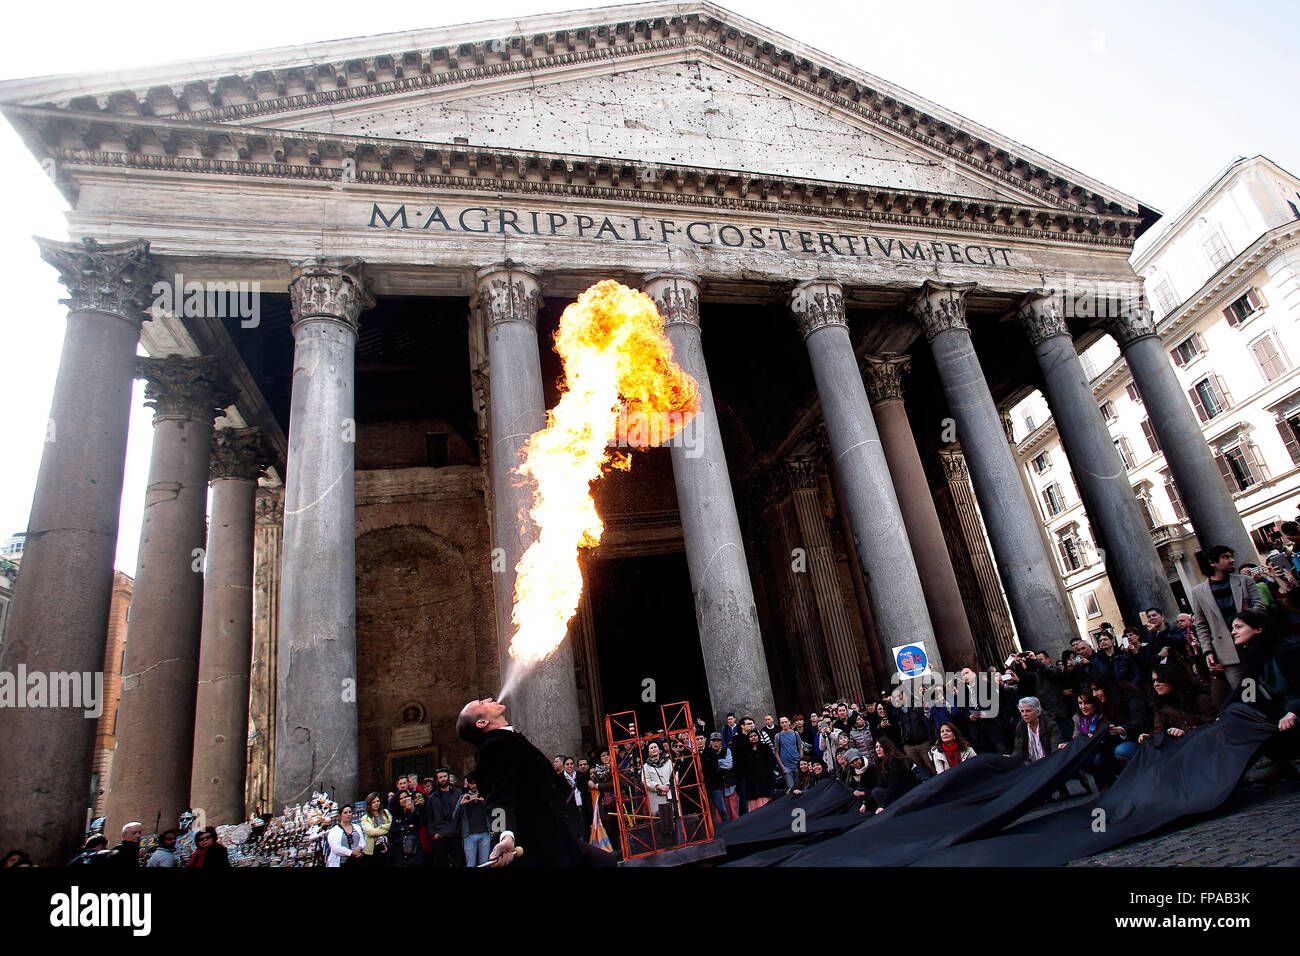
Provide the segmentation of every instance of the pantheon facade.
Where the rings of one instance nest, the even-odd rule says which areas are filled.
[[[702,385],[703,410],[672,447],[647,450],[595,488],[606,537],[581,560],[587,588],[567,641],[510,699],[513,723],[550,753],[596,745],[606,713],[688,698],[700,715],[787,713],[890,688],[900,647],[920,644],[932,669],[993,665],[1018,646],[1057,653],[1076,629],[1005,431],[1005,410],[1035,387],[1047,394],[1122,607],[1175,606],[1162,567],[1077,356],[1102,334],[1121,346],[1202,546],[1251,547],[1144,306],[1127,256],[1158,214],[1131,197],[929,101],[712,4],[650,3],[294,47],[168,66],[0,83],[0,109],[67,197],[70,241],[39,241],[68,290],[68,325],[43,460],[0,671],[102,671],[132,383],[142,376],[154,418],[152,455],[107,808],[109,832],[129,819],[170,821],[191,805],[219,824],[302,800],[318,787],[352,801],[417,756],[463,768],[473,759],[452,728],[464,700],[497,692],[505,668],[515,565],[532,535],[529,488],[511,474],[523,444],[557,400],[560,367],[550,343],[563,307],[592,283],[612,277],[655,298],[680,362]],[[0,816],[0,842],[61,863],[78,845],[96,726],[76,709],[0,709],[0,794],[23,813]]]

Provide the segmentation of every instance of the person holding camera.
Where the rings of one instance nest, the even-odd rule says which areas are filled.
[[[485,803],[478,790],[477,777],[473,771],[465,776],[466,789],[458,801],[452,815],[452,821],[461,839],[466,866],[474,867],[487,863],[490,855],[491,842]]]

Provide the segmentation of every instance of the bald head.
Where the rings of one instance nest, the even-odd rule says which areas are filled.
[[[505,706],[489,697],[468,702],[461,711],[457,721],[457,734],[465,741],[474,744],[479,743],[485,734],[491,730],[507,726],[505,715]]]

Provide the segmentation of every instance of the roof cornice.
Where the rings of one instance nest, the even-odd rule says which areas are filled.
[[[0,102],[128,116],[240,122],[255,117],[487,79],[512,73],[530,75],[563,69],[585,60],[614,59],[673,49],[694,50],[731,61],[860,116],[1052,206],[1088,216],[1128,216],[1140,219],[1139,232],[1158,215],[1135,199],[925,99],[706,1],[692,4],[636,4],[285,48],[140,70],[0,82]]]
[[[1102,217],[1068,213],[1058,208],[954,197],[940,194],[676,164],[640,163],[614,158],[244,126],[168,118],[113,116],[43,107],[10,106],[3,109],[37,155],[55,159],[58,185],[75,201],[74,171],[97,168],[280,179],[336,185],[346,182],[404,188],[448,188],[519,193],[574,193],[589,198],[793,213],[811,216],[1130,248],[1140,222],[1135,216]]]

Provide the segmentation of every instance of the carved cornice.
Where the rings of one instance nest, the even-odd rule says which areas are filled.
[[[800,331],[805,339],[815,331],[830,326],[847,327],[844,307],[842,286],[837,281],[828,279],[817,279],[798,283],[791,294],[790,307]]]
[[[969,473],[963,453],[957,447],[952,449],[940,450],[939,457],[946,480],[950,483],[969,482]]]
[[[350,257],[320,257],[293,264],[289,289],[293,319],[292,326],[295,336],[303,321],[324,319],[338,322],[357,332],[360,312],[373,307],[374,300],[365,287],[361,260]]]
[[[932,341],[938,335],[946,331],[955,330],[969,331],[965,314],[966,295],[975,287],[977,283],[938,283],[927,280],[909,309],[922,328],[928,341]]]
[[[411,190],[467,191],[535,197],[560,197],[813,218],[1028,239],[1041,239],[1123,249],[1133,247],[1134,220],[1088,220],[1041,207],[856,184],[739,172],[727,169],[638,163],[596,156],[566,156],[519,150],[392,141],[392,152],[376,152],[383,144],[359,143],[351,154],[345,137],[268,130],[272,150],[264,159],[250,160],[90,149],[61,148],[54,154],[61,168],[76,166],[267,178],[340,185],[350,182],[338,156],[357,157],[356,184]],[[441,154],[446,174],[411,171],[436,164]],[[315,165],[312,160],[333,153],[338,166]]]
[[[499,324],[512,321],[525,323],[535,327],[542,300],[541,290],[542,272],[508,260],[479,269],[476,275],[476,306],[480,308],[485,328],[489,330]]]
[[[272,527],[279,528],[283,522],[283,513],[284,495],[282,487],[258,487],[255,498],[255,525],[259,527]]]
[[[1031,291],[1022,299],[1017,311],[1018,318],[1032,345],[1036,346],[1047,339],[1058,335],[1070,335],[1061,305],[1061,297],[1053,290],[1040,290]]]
[[[903,399],[902,375],[910,370],[911,360],[909,356],[883,356],[863,355],[860,366],[870,403],[874,405],[885,402]]]
[[[138,89],[65,97],[59,107],[88,112],[104,121],[133,116],[244,123],[251,117],[325,109],[335,110],[370,99],[505,81],[514,75],[535,82],[538,75],[585,68],[606,60],[616,70],[619,60],[695,56],[728,61],[837,110],[852,114],[1008,186],[1067,210],[1077,210],[1081,219],[1127,213],[1136,219],[1140,210],[1129,210],[1094,191],[1096,184],[1075,184],[1069,170],[1044,168],[1045,158],[1029,154],[1019,159],[1014,142],[994,143],[979,128],[969,132],[958,127],[959,117],[932,116],[930,104],[909,105],[898,97],[905,93],[864,74],[849,75],[813,59],[814,51],[793,52],[778,45],[782,38],[753,33],[746,24],[732,25],[716,7],[703,11],[497,37],[443,46],[333,60],[279,69],[230,73]]]
[[[655,273],[646,276],[643,288],[654,302],[664,321],[665,327],[677,324],[692,326],[698,330],[700,325],[699,300],[699,278],[693,275],[678,273]]]
[[[62,242],[36,237],[41,256],[58,270],[60,280],[72,295],[69,299],[60,300],[70,311],[91,310],[111,313],[141,324],[148,318],[146,312],[154,298],[153,286],[158,274],[149,256],[149,242],[141,240],[102,244],[91,238],[76,242]]]
[[[268,453],[260,427],[242,428],[219,428],[214,430],[212,437],[209,479],[213,481],[224,479],[257,480],[268,466],[274,463],[274,457]]]
[[[211,356],[187,357],[171,355],[164,358],[136,358],[136,377],[145,379],[145,405],[153,409],[155,425],[165,420],[212,421],[238,400],[238,393],[231,383],[218,358]]]
[[[1100,324],[1116,341],[1122,350],[1134,342],[1147,337],[1156,337],[1157,333],[1151,310],[1146,306],[1145,302],[1132,303],[1120,316],[1101,319]]]

